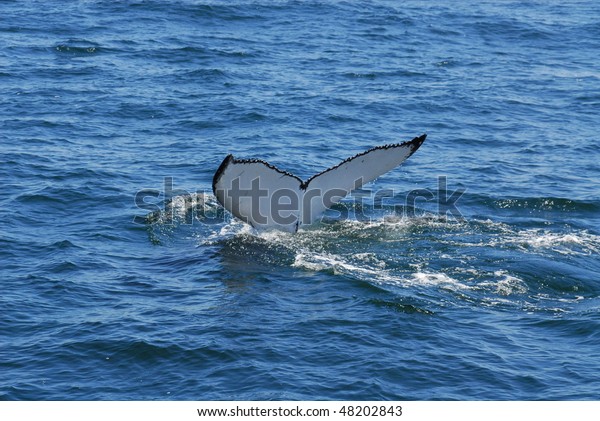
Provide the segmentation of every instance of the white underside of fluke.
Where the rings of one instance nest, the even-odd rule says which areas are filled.
[[[302,225],[308,225],[318,220],[324,211],[341,200],[353,190],[359,188],[401,164],[417,150],[425,140],[426,134],[407,142],[376,147],[348,159],[304,181],[261,160],[239,160],[228,154],[213,177],[213,191],[218,201],[235,216],[258,229],[275,229],[294,232]]]

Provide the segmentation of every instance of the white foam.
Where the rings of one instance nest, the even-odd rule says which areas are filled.
[[[291,266],[315,271],[330,270],[337,274],[351,274],[359,277],[363,279],[367,279],[376,280],[382,277],[383,273],[379,270],[360,266],[353,264],[339,255],[324,253],[325,254],[305,252],[296,253],[294,262]]]
[[[503,271],[495,271],[494,274],[499,279],[495,281],[495,291],[497,294],[506,296],[516,294],[525,294],[528,290],[527,286],[523,280],[517,277],[510,275]]]
[[[534,249],[539,251],[550,250],[561,254],[572,255],[587,255],[600,253],[600,237],[585,231],[574,232],[570,233],[556,233],[536,229],[520,231],[506,239],[507,242]]]
[[[293,267],[304,269],[311,271],[322,271],[327,269],[331,266],[327,260],[319,261],[320,260],[303,253],[297,253],[294,260]]]
[[[258,231],[235,219],[211,226],[209,235],[203,234],[211,242],[240,236],[240,241],[248,241],[247,236],[257,237],[267,242],[270,249],[282,251],[292,260],[291,266],[306,271],[332,273],[394,289],[401,288],[427,294],[432,290],[450,291],[460,302],[464,300],[486,306],[516,306],[526,311],[548,310],[549,306],[557,312],[562,305],[573,306],[574,302],[562,302],[560,298],[553,297],[546,299],[533,288],[532,292],[525,281],[499,264],[492,268],[482,266],[477,254],[465,255],[461,251],[471,246],[478,248],[486,247],[505,248],[522,255],[556,253],[574,255],[600,254],[600,237],[585,230],[570,229],[557,232],[548,228],[520,229],[505,223],[488,220],[474,220],[467,222],[446,221],[439,218],[426,216],[414,218],[390,216],[366,222],[351,219],[329,221],[303,229],[294,234],[281,231]],[[427,256],[420,248],[412,252],[414,238],[421,239],[423,233],[440,247]],[[404,248],[413,254],[406,256],[399,255]],[[437,268],[435,262],[444,262],[443,268]],[[575,302],[588,301],[578,296]],[[387,242],[393,242],[388,254]]]
[[[411,275],[413,276],[408,280],[408,284],[415,284],[432,286],[444,288],[444,289],[459,290],[470,289],[471,287],[469,285],[465,284],[460,281],[453,278],[444,273],[417,272]]]
[[[374,266],[380,269],[385,269],[386,267],[386,262],[380,259],[378,259],[375,253],[357,253],[353,255],[354,260],[355,259],[361,261]]]
[[[444,240],[443,233],[440,237],[441,242],[445,241],[451,245],[459,247],[492,247],[497,248],[514,247],[526,253],[539,253],[554,252],[565,255],[585,255],[600,254],[600,237],[585,230],[577,230],[569,232],[556,232],[538,228],[534,229],[518,230],[504,223],[487,220],[471,221],[471,226],[465,224],[465,231],[460,238],[455,238],[450,235],[448,239]],[[462,237],[470,237],[475,237],[470,241],[464,241]]]

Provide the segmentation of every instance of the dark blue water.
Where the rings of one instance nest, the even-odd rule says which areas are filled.
[[[54,1],[1,1],[0,6],[0,399],[600,399],[600,137],[600,3],[593,1],[464,2],[370,1]],[[423,133],[429,134],[422,148],[403,165],[330,210],[320,224],[295,234],[255,232],[220,210],[211,192],[212,175],[226,154],[263,159],[305,178],[371,146],[408,140]],[[207,194],[206,202],[190,210],[182,205],[183,192]],[[371,199],[380,190],[395,192],[380,206]],[[465,192],[452,206],[437,205],[455,191]],[[146,197],[141,209],[134,201],[139,190],[160,194]]]

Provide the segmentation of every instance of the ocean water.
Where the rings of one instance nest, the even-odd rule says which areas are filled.
[[[0,1],[0,400],[102,400],[409,399],[583,400],[600,398],[600,66],[600,3],[593,1],[291,1]],[[426,132],[428,139],[408,161],[328,211],[321,222],[297,233],[257,232],[225,213],[211,194],[212,176],[224,157],[261,158],[304,179],[370,147],[409,140]]]

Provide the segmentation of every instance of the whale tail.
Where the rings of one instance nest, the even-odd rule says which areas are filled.
[[[304,181],[292,174],[281,170],[264,161],[256,159],[236,159],[230,154],[223,161],[213,177],[213,191],[220,204],[235,216],[256,228],[276,229],[294,232],[301,226],[315,222],[323,212],[342,199],[352,191],[359,188],[401,164],[419,148],[426,138],[425,134],[407,142],[375,147],[349,158],[334,166]]]

